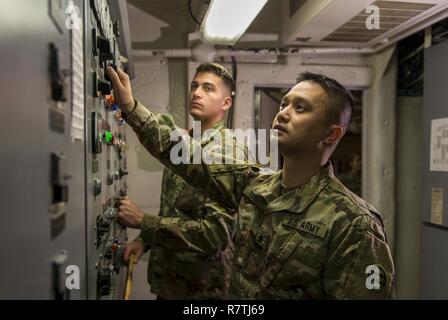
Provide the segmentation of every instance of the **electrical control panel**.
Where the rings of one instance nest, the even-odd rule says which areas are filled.
[[[116,222],[117,216],[117,206],[119,198],[127,194],[126,176],[128,172],[126,161],[127,139],[123,120],[119,109],[112,94],[113,86],[107,74],[107,67],[127,69],[120,58],[120,53],[118,44],[119,30],[119,22],[112,18],[108,2],[104,0],[91,0],[86,10],[85,55],[86,68],[85,72],[87,88],[86,92],[87,138],[86,150],[87,182],[87,244],[88,250],[87,255],[89,282],[88,295],[90,299],[113,299],[120,298],[123,293],[124,277],[122,258],[123,247],[127,240],[126,230]]]
[[[107,66],[119,67],[127,71],[130,63],[125,57],[130,49],[130,41],[124,41],[120,35],[125,25],[118,22],[127,19],[126,1],[104,0],[17,0],[4,3],[0,12],[0,31],[2,41],[0,82],[3,86],[2,101],[5,107],[1,109],[3,121],[0,132],[3,137],[0,169],[4,183],[0,198],[3,205],[2,214],[0,250],[4,262],[0,268],[0,299],[119,299],[123,298],[126,273],[122,259],[124,245],[127,241],[126,229],[117,222],[117,205],[119,198],[127,194],[127,180],[128,169],[126,161],[127,139],[125,125],[113,96],[113,87],[106,73]]]

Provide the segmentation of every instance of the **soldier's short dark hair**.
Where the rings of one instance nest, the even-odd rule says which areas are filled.
[[[330,98],[330,104],[327,111],[328,119],[329,123],[333,124],[335,123],[340,124],[346,129],[349,123],[354,103],[354,98],[350,91],[337,81],[322,74],[317,74],[309,72],[304,72],[299,75],[296,80],[297,84],[303,81],[312,81],[320,85]]]
[[[214,74],[220,78],[228,89],[229,89],[230,93],[232,94],[234,90],[234,81],[232,76],[227,69],[222,66],[222,65],[215,63],[204,63],[200,65],[199,65],[196,70],[196,74],[201,73],[210,73]]]

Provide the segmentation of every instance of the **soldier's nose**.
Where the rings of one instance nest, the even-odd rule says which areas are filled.
[[[289,116],[285,110],[283,110],[279,112],[277,116],[277,122],[282,123],[284,123],[288,121],[289,120]],[[275,125],[275,122],[274,123]]]

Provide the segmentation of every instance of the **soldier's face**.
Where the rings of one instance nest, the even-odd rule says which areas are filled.
[[[205,72],[196,74],[191,84],[189,97],[190,103],[189,109],[190,113],[195,120],[202,121],[210,121],[219,120],[223,117],[224,113],[231,105],[232,100],[228,89],[223,82],[221,78],[212,73]]]
[[[327,135],[328,125],[326,110],[329,98],[325,91],[318,84],[311,81],[302,81],[291,89],[283,98],[280,106],[280,110],[273,122],[273,129],[277,131],[279,148],[280,152],[284,155],[301,153],[318,152],[323,139]]]

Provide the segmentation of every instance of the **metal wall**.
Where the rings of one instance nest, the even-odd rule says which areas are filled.
[[[110,15],[110,9],[106,1],[70,0],[20,0],[16,1],[0,1],[0,84],[2,100],[1,114],[3,121],[0,130],[3,137],[0,152],[0,168],[3,179],[0,196],[2,202],[0,231],[2,259],[0,270],[0,299],[109,299],[120,298],[123,292],[124,272],[120,257],[122,245],[126,240],[126,231],[115,222],[116,212],[115,205],[119,196],[126,194],[127,188],[125,181],[127,171],[125,155],[126,141],[124,125],[117,116],[117,106],[110,100],[106,102],[111,87],[104,75],[104,67],[110,63],[123,67],[117,37],[121,28]],[[73,25],[75,15],[80,24]],[[119,2],[111,1],[111,6],[117,6]],[[93,140],[99,148],[94,151]]]
[[[423,157],[422,153],[423,133],[422,125],[423,97],[397,97],[396,168],[396,207],[395,242],[396,292],[398,299],[417,299],[419,295],[420,271],[420,246],[422,177],[421,173]]]
[[[57,1],[19,1],[2,1],[0,15],[0,59],[1,63],[0,82],[2,100],[1,115],[3,120],[0,131],[4,138],[1,144],[0,166],[3,180],[0,196],[2,204],[0,225],[2,261],[0,276],[0,298],[25,299],[82,298],[85,294],[85,214],[84,141],[71,139],[71,132],[70,31],[64,27],[66,12],[59,10]],[[80,290],[65,291],[65,273],[67,265],[79,266],[81,280]],[[60,19],[60,30],[50,16],[50,4],[53,4],[53,19]]]
[[[446,41],[424,50],[424,80],[423,125],[423,181],[422,190],[421,261],[421,299],[448,299],[448,277],[446,272],[448,268],[448,252],[445,247],[448,242],[448,215],[446,211],[446,205],[448,198],[448,172],[435,168],[431,169],[430,163],[431,157],[431,149],[439,149],[435,144],[431,144],[431,126],[434,120],[448,118],[448,110],[447,106],[448,96],[448,91],[446,86],[448,82],[448,67],[446,60],[448,53],[448,42]],[[448,157],[447,141],[448,131],[448,123],[445,127],[445,135],[440,142],[445,146],[441,156],[445,161],[445,168]],[[440,137],[440,134],[434,135]]]

